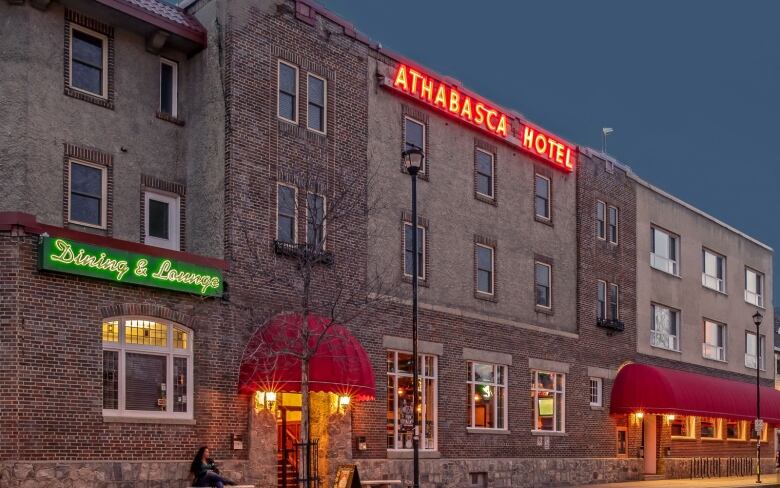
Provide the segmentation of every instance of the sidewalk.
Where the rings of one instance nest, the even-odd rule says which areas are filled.
[[[700,488],[757,488],[780,487],[780,474],[773,473],[769,473],[761,476],[762,483],[757,485],[755,476],[747,477],[737,477],[694,479],[663,480],[641,481],[591,485],[582,485],[580,486],[592,488],[689,488],[693,487]]]

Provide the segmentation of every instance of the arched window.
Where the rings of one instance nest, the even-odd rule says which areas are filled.
[[[124,316],[105,319],[102,325],[103,359],[103,415],[108,416],[193,419],[193,353],[193,334],[191,330],[176,323],[156,318],[136,316]]]

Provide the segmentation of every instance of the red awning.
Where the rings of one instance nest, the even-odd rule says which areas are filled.
[[[318,315],[308,315],[308,323],[304,329],[302,316],[298,314],[279,314],[270,320],[254,334],[245,349],[240,370],[239,386],[240,392],[251,393],[256,391],[301,392],[301,361],[299,357],[307,342],[311,351],[321,341],[310,361],[309,391],[327,392],[351,396],[359,400],[375,399],[375,379],[367,354],[355,337],[344,327],[334,323],[328,318]]]
[[[613,385],[610,403],[611,414],[623,414],[639,412],[713,417],[737,420],[751,420],[756,418],[756,383],[734,381],[698,374],[640,364],[628,364],[619,370]],[[772,424],[780,424],[780,391],[761,386],[761,418]]]

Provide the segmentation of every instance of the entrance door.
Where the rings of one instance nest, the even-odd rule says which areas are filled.
[[[294,488],[296,484],[296,477],[298,468],[296,446],[300,439],[301,414],[300,395],[296,394],[283,394],[282,403],[278,406],[277,425],[277,468],[278,488]]]
[[[643,418],[644,461],[644,474],[656,474],[657,468],[657,461],[656,457],[657,445],[656,416],[654,415],[645,414]]]

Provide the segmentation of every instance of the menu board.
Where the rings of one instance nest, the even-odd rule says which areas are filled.
[[[338,468],[334,485],[334,488],[361,488],[361,486],[358,471],[356,465],[342,465]]]

